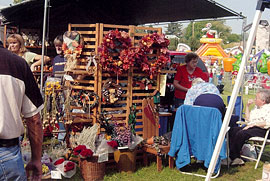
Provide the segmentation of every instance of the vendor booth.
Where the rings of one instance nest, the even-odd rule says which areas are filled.
[[[52,49],[52,40],[59,34],[63,34],[64,41],[63,48],[66,63],[63,78],[48,77],[45,82],[41,81],[41,87],[44,87],[44,109],[42,113],[44,130],[48,137],[56,136],[65,131],[64,138],[66,142],[60,146],[46,148],[48,154],[44,160],[44,174],[50,175],[47,168],[57,168],[64,177],[71,178],[76,171],[76,163],[80,168],[82,177],[86,180],[98,180],[103,179],[107,166],[114,165],[122,172],[134,172],[136,168],[136,160],[146,160],[147,156],[142,154],[142,150],[146,153],[154,154],[157,158],[159,172],[161,168],[161,156],[168,153],[170,146],[168,140],[158,135],[167,132],[167,125],[166,120],[170,113],[159,113],[160,99],[163,89],[166,84],[166,68],[169,62],[168,51],[169,40],[162,33],[162,29],[136,25],[148,23],[214,18],[240,15],[213,1],[204,0],[182,1],[172,0],[152,1],[148,0],[140,1],[117,1],[57,0],[50,0],[48,5],[47,26],[46,30],[47,36],[47,50]],[[5,35],[11,34],[13,30],[19,33],[32,33],[37,30],[37,36],[41,39],[44,2],[40,0],[31,0],[0,10],[5,19]],[[144,142],[155,135],[154,146],[150,147]],[[42,50],[39,44],[30,44],[28,48]],[[53,154],[53,162],[49,161],[49,155]],[[26,143],[23,151],[29,151]],[[172,159],[170,158],[170,167],[173,167]],[[143,149],[137,147],[141,142]]]

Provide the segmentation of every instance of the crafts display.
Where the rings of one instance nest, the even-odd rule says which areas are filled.
[[[155,74],[156,75],[159,70],[166,66],[169,61],[168,50],[169,40],[163,34],[153,33],[154,34],[144,36],[140,41],[138,46],[132,48],[131,40],[126,32],[121,31],[115,30],[111,30],[107,35],[106,33],[100,48],[99,46],[100,62],[103,69],[111,73],[115,73],[119,75],[123,73],[123,71],[129,70],[131,66],[136,66],[142,69],[142,71],[147,72],[150,76],[151,80]],[[157,54],[156,57],[147,56],[151,54]]]
[[[78,32],[74,31],[68,31],[64,33],[63,38],[63,43],[62,48],[64,55],[64,56],[67,61],[64,68],[65,71],[70,71],[74,69],[77,63],[77,58],[81,56],[83,45],[83,39],[81,35]]]
[[[80,168],[81,176],[86,180],[95,180],[89,178],[89,174],[95,175],[92,171],[103,172],[97,180],[102,180],[105,174],[105,162],[109,160],[108,153],[131,151],[135,151],[139,148],[135,147],[144,140],[136,134],[138,125],[142,122],[142,118],[136,121],[137,117],[141,117],[144,110],[141,105],[142,103],[140,99],[152,95],[154,86],[158,87],[158,81],[151,79],[169,62],[167,48],[169,44],[169,40],[164,35],[155,33],[144,36],[140,41],[136,40],[137,46],[132,46],[132,41],[127,32],[115,29],[108,32],[104,37],[98,51],[92,46],[87,46],[82,57],[83,39],[79,32],[73,31],[64,32],[63,38],[64,42],[62,47],[64,56],[67,61],[64,69],[66,72],[62,79],[48,77],[44,87],[45,92],[44,97],[44,108],[42,111],[43,127],[45,131],[45,140],[55,140],[61,144],[57,145],[53,143],[46,147],[43,157],[43,169],[44,175],[56,170],[60,172],[63,177],[71,178],[76,172],[76,168]],[[90,38],[87,35],[85,40],[88,45],[93,45],[88,40],[100,42],[99,36],[95,38]],[[158,120],[155,114],[152,113],[154,121]],[[136,153],[133,160],[136,166]],[[86,31],[75,29],[84,34]],[[60,138],[56,135],[65,135]],[[113,74],[108,77],[108,73]],[[98,163],[103,163],[102,167]],[[117,165],[120,164],[115,160]],[[152,109],[148,111],[156,111]],[[141,132],[137,134],[145,134]],[[133,104],[135,101],[137,105]]]
[[[115,73],[119,75],[130,68],[134,63],[134,53],[135,53],[133,49],[130,49],[132,45],[131,40],[127,32],[122,31],[118,31],[117,29],[115,30],[111,30],[107,33],[103,39],[101,46],[98,50],[100,54],[100,63],[102,67],[102,69],[111,73]]]
[[[116,102],[121,96],[123,92],[122,88],[111,79],[108,79],[104,84],[102,88],[102,102],[109,104],[112,104]]]
[[[97,62],[96,57],[94,54],[92,57],[92,55],[88,57],[87,58],[88,62],[86,66],[86,70],[88,73],[88,74],[92,75],[90,74],[95,74],[95,73],[97,70]],[[91,65],[94,64],[94,66]]]
[[[91,110],[92,109],[99,104],[99,99],[98,95],[94,92],[89,91],[85,90],[72,90],[71,94],[72,100],[71,104],[82,108],[82,109],[85,113],[89,113]],[[93,103],[91,103],[91,100],[93,100]]]
[[[58,123],[63,122],[64,110],[64,102],[65,102],[60,78],[57,78],[49,77],[46,82],[45,85],[44,107],[42,114],[43,122],[43,127],[45,136],[49,136],[54,131],[58,131]]]

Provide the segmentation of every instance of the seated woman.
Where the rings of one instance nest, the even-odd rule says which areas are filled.
[[[240,157],[240,152],[245,142],[250,138],[256,136],[260,137],[264,137],[268,127],[270,126],[270,90],[266,90],[262,89],[264,90],[259,90],[256,95],[256,99],[254,100],[248,100],[246,108],[246,114],[245,112],[246,118],[247,126],[243,128],[241,127],[234,127],[230,129],[229,134],[230,154],[230,158],[233,160],[232,165],[240,165],[244,164],[244,162]],[[256,108],[251,111],[250,112],[249,107],[254,103],[255,103],[255,107]]]
[[[21,35],[17,34],[11,34],[7,39],[8,45],[9,43],[8,50],[10,50],[12,52],[25,59],[29,65],[32,71],[34,71],[35,67],[41,65],[42,60],[42,56],[32,52],[30,52],[26,49],[24,40]],[[44,56],[44,64],[46,64],[50,59],[48,56]]]

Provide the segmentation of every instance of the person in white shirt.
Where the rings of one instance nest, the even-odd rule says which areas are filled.
[[[264,137],[266,132],[270,125],[270,90],[264,89],[262,89],[257,92],[255,100],[248,100],[245,113],[246,117],[247,126],[243,127],[237,127],[231,128],[229,132],[230,154],[230,158],[233,160],[232,165],[239,165],[244,164],[244,162],[240,157],[240,152],[245,142],[250,138],[256,136],[260,137]],[[251,111],[250,112],[250,107],[254,102],[255,104],[255,108]]]

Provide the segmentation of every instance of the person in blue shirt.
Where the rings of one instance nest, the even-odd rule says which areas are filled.
[[[63,35],[58,35],[54,40],[54,44],[56,51],[57,55],[58,54],[53,60],[53,76],[55,77],[59,77],[61,78],[64,74],[64,68],[66,63],[66,59],[64,57],[62,49],[63,39]],[[58,139],[61,140],[63,140],[65,136],[65,133],[59,133],[58,135]],[[65,130],[64,124],[63,123],[59,123],[59,131],[61,131]]]
[[[58,76],[57,72],[58,73],[60,73],[64,71],[64,66],[65,68],[66,61],[64,57],[62,49],[63,39],[63,35],[58,35],[54,40],[54,44],[56,51],[56,52],[58,55],[54,58],[53,63],[53,74],[54,76]]]

